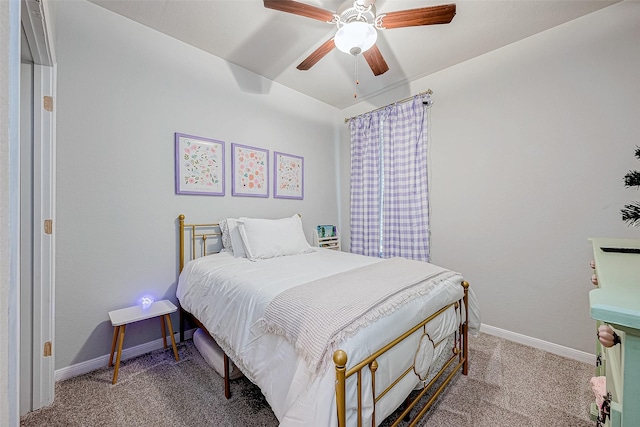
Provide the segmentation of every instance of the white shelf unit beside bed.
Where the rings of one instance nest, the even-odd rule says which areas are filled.
[[[321,247],[329,249],[337,250],[341,250],[340,237],[335,226],[320,225],[315,228],[313,233],[314,239],[314,246]],[[326,231],[323,233],[322,231]]]

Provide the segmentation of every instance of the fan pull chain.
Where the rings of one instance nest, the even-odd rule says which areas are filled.
[[[355,71],[355,75],[354,94],[354,98],[357,98],[357,85],[359,85],[358,74],[358,66],[357,55],[354,55]]]

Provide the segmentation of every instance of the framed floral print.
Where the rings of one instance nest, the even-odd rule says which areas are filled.
[[[225,155],[225,143],[221,141],[179,133],[175,133],[175,165],[176,169],[175,184],[176,194],[225,196],[225,167],[224,163]]]
[[[274,151],[274,198],[303,199],[304,193],[304,161],[303,157]]]
[[[231,146],[232,174],[232,196],[265,197],[269,197],[268,166],[268,159],[269,151],[264,149],[233,143],[232,142]]]

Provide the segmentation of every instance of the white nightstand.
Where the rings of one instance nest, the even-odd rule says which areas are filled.
[[[109,362],[109,367],[113,365],[113,354],[118,340],[118,346],[114,374],[112,384],[116,384],[123,345],[126,324],[135,322],[160,316],[164,348],[167,348],[165,321],[166,320],[169,331],[175,358],[177,362],[179,359],[171,321],[170,314],[176,311],[177,307],[171,302],[167,300],[162,300],[150,304],[147,306],[140,305],[112,311],[108,312],[114,330]]]

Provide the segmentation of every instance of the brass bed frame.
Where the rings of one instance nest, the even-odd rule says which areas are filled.
[[[458,311],[460,323],[454,337],[451,354],[440,369],[424,387],[411,398],[408,397],[402,406],[403,411],[390,426],[396,427],[403,421],[410,421],[409,427],[414,427],[425,414],[460,369],[463,376],[468,374],[468,282],[461,281],[464,292],[463,298],[443,307],[366,358],[347,370],[348,355],[342,350],[335,351],[333,357],[336,375],[336,398],[338,423],[339,427],[346,427],[346,380],[355,376],[357,383],[357,426],[362,427],[363,370],[369,369],[371,377],[371,389],[373,400],[372,427],[376,426],[376,403],[381,399],[407,375],[414,371],[415,363],[395,380],[383,391],[376,393],[375,383],[378,366],[377,359],[413,334],[421,329],[426,335],[426,325],[452,306]],[[192,224],[185,224],[185,215],[181,214],[178,218],[179,230],[179,272],[182,272],[186,260],[218,252],[220,250],[208,250],[208,239],[221,240],[221,234],[218,223]],[[184,340],[185,325],[188,318],[210,335],[202,323],[180,306],[180,341]],[[224,392],[227,400],[230,396],[229,369],[229,358],[224,352]],[[437,388],[424,404],[419,406],[420,401],[438,382],[442,378],[444,378]],[[418,413],[411,420],[409,417],[411,409],[419,407]],[[186,252],[185,238],[188,234],[190,241],[188,257]],[[442,341],[434,345],[440,345]]]

